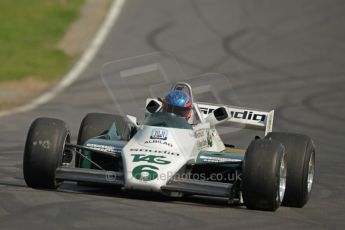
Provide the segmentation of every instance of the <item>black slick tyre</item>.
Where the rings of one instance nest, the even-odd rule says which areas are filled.
[[[285,150],[283,145],[277,141],[264,139],[262,140],[256,140],[251,142],[245,154],[242,172],[242,194],[244,202],[247,208],[256,210],[275,211],[280,205],[284,195],[285,187],[286,167],[285,154]]]
[[[286,150],[287,156],[287,172],[286,191],[284,199],[282,205],[286,206],[295,207],[302,207],[306,204],[310,197],[313,182],[314,178],[315,164],[315,148],[313,142],[310,137],[304,135],[298,134],[277,132],[273,132],[268,134],[265,138],[274,140],[278,141],[283,144]]]
[[[32,188],[55,189],[62,183],[56,180],[56,169],[61,165],[65,150],[65,144],[70,142],[70,134],[64,122],[60,120],[52,118],[37,118],[31,125],[28,133],[24,151],[23,168],[24,178],[27,185]]]

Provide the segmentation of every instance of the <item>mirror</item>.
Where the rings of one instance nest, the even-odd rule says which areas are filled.
[[[221,107],[217,108],[217,109],[213,111],[214,117],[215,117],[217,121],[221,121],[226,119],[230,116],[229,115],[226,110],[226,108],[222,107]]]
[[[227,108],[223,107],[220,107],[216,109],[205,118],[205,121],[209,122],[211,126],[213,126],[219,124],[228,120],[231,116]]]
[[[152,113],[157,112],[161,110],[163,105],[161,101],[151,98],[153,99],[148,99],[147,101],[146,108],[147,112]]]

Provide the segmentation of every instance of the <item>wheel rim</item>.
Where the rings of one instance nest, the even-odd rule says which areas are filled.
[[[315,164],[314,157],[314,153],[313,153],[310,158],[308,165],[308,174],[307,183],[308,193],[312,192],[311,191],[314,177]]]
[[[286,177],[287,173],[285,161],[285,156],[284,156],[281,161],[280,166],[279,184],[279,193],[280,203],[283,200],[286,188]]]

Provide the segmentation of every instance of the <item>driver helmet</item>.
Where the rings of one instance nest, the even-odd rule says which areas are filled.
[[[181,90],[173,90],[165,97],[164,101],[166,109],[167,112],[176,114],[176,115],[184,118],[187,120],[191,117],[192,113],[192,105],[190,97],[188,94]]]

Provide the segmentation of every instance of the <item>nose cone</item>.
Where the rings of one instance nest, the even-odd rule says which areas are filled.
[[[163,128],[159,128],[147,126],[142,128],[123,149],[123,157],[125,176],[125,188],[150,191],[160,191],[160,187],[166,184],[169,179],[176,174],[177,171],[188,161],[191,154],[191,149],[181,147],[182,145],[177,141],[187,140],[184,138],[180,139],[182,134],[176,134],[175,130]],[[193,141],[188,143],[193,145]]]

